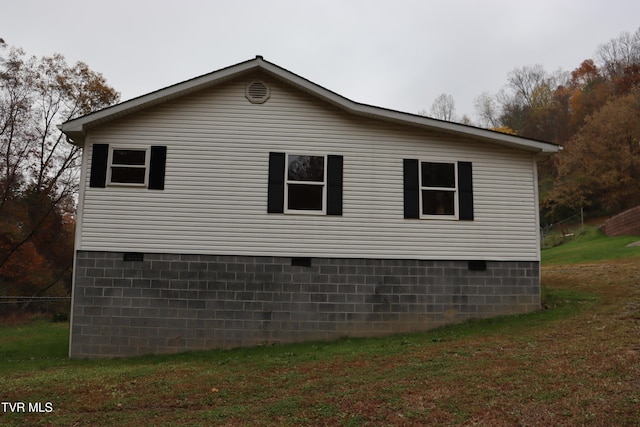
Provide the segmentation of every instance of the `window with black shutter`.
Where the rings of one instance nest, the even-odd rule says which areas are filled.
[[[90,187],[103,188],[107,186],[117,186],[140,187],[158,190],[164,189],[167,146],[154,146],[142,148],[111,146],[107,144],[94,144],[93,149],[90,174]]]
[[[471,162],[455,162],[421,161],[414,159],[404,159],[403,167],[404,173],[404,218],[474,220],[473,203],[472,166]]]
[[[342,215],[343,181],[343,157],[338,155],[313,155],[302,153],[276,153],[272,152],[269,156],[268,213],[290,213],[311,214]]]

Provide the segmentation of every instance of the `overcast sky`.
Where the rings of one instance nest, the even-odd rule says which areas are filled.
[[[22,47],[27,53],[39,56],[62,53],[70,64],[82,60],[93,70],[102,73],[110,85],[120,92],[123,101],[261,55],[267,60],[357,102],[413,113],[429,109],[437,96],[443,93],[453,95],[458,115],[466,114],[475,120],[474,99],[484,92],[495,93],[506,83],[507,73],[517,67],[540,64],[550,73],[560,69],[571,72],[585,59],[594,57],[597,47],[626,31],[633,33],[640,27],[640,0],[425,0],[421,1],[385,0],[260,1],[256,0],[0,0],[0,36],[11,46]]]

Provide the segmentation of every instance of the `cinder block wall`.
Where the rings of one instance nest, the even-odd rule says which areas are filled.
[[[619,236],[624,235],[633,236],[640,235],[640,206],[639,206],[623,212],[608,219],[602,226],[603,233],[609,236]]]
[[[530,312],[540,308],[539,264],[535,262],[483,262],[374,259],[339,259],[159,254],[127,254],[144,260],[126,261],[124,253],[78,251],[75,271],[70,356],[76,358],[90,358],[123,356],[315,340],[329,340],[347,336],[371,336],[413,331],[421,331],[471,318]]]

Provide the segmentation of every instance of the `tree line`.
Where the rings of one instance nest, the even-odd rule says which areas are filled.
[[[7,304],[7,297],[16,296],[66,295],[70,293],[76,206],[79,183],[80,148],[67,142],[55,125],[119,102],[119,93],[107,84],[105,78],[81,62],[70,65],[61,54],[38,58],[8,45],[0,38],[0,313],[17,308],[17,304]],[[586,59],[572,71],[549,73],[539,65],[516,68],[509,73],[504,88],[497,94],[482,93],[475,101],[478,126],[563,145],[565,150],[539,164],[540,196],[543,221],[552,222],[583,208],[594,214],[612,214],[640,204],[640,29],[634,33],[624,33],[599,47],[593,59]],[[456,120],[454,100],[450,95],[443,94],[434,102],[429,115],[444,120]],[[458,121],[472,125],[470,118],[464,117]],[[29,299],[18,304],[24,308],[29,306]]]
[[[119,100],[119,93],[106,84],[105,78],[81,62],[69,66],[63,56],[58,54],[48,57],[28,56],[23,50],[9,46],[0,38],[0,314],[19,308],[28,308],[30,302],[42,295],[53,296],[67,296],[70,292],[75,222],[75,207],[79,186],[79,167],[82,149],[69,143],[55,125],[113,104]],[[10,297],[27,296],[26,300],[16,301]]]
[[[571,72],[547,72],[541,65],[525,66],[513,69],[507,76],[507,82],[498,94],[482,93],[474,102],[479,122],[477,126],[562,145],[564,150],[547,160],[539,163],[540,198],[543,221],[553,222],[568,216],[583,208],[593,215],[610,215],[640,204],[640,28],[634,33],[625,32],[598,47],[593,58],[586,59]],[[455,118],[455,106],[451,95],[442,94],[434,101],[429,115],[441,119]],[[470,118],[464,117],[459,122],[472,124]]]

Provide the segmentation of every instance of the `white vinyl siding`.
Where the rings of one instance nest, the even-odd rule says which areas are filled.
[[[247,76],[209,90],[158,106],[88,132],[83,169],[91,165],[91,143],[142,148],[157,144],[167,146],[165,190],[158,192],[123,187],[89,188],[90,171],[84,171],[84,187],[77,249],[236,255],[432,259],[539,260],[535,172],[535,163],[531,153],[488,143],[463,140],[451,135],[429,133],[421,129],[353,116],[266,76],[261,74]],[[267,192],[269,151],[322,156],[331,153],[343,156],[343,215],[337,216],[267,214]],[[450,162],[467,161],[473,163],[474,221],[454,221],[442,219],[408,220],[403,218],[403,158]],[[252,104],[245,98],[246,84],[258,79],[270,86],[270,98],[263,104]]]

